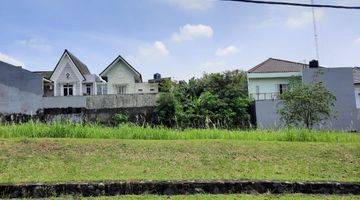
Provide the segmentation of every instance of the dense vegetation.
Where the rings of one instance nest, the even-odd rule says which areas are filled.
[[[245,72],[236,70],[237,71],[229,71],[221,73],[205,74],[199,79],[192,78],[187,82],[183,81],[177,82],[165,81],[160,86],[162,92],[158,100],[156,111],[158,117],[159,123],[167,127],[186,128],[225,128],[229,129],[238,128],[249,128],[251,125],[249,108],[251,101],[248,96],[247,87],[247,80]]]
[[[48,124],[29,122],[30,123],[0,125],[0,138],[15,138],[19,137],[26,138],[96,138],[129,139],[162,140],[182,140],[205,139],[249,140],[254,141],[286,141],[309,142],[353,143],[360,143],[360,135],[355,133],[332,132],[320,131],[313,131],[305,129],[285,129],[277,131],[254,130],[242,131],[235,131],[215,129],[186,129],[182,130],[159,127],[144,127],[126,124],[115,127],[109,127],[91,124],[56,123]]]

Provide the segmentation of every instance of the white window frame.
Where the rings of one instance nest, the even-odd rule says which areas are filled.
[[[116,85],[115,86],[116,94],[127,94],[127,84],[118,84]]]
[[[75,93],[74,84],[70,83],[65,83],[67,84],[63,84],[62,87],[62,96],[70,96],[74,96]],[[69,92],[70,94],[70,89],[72,90],[72,94],[70,95]],[[64,93],[65,89],[67,92],[66,91],[67,95],[65,95],[65,91]]]

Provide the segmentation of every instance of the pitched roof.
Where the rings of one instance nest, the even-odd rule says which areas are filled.
[[[65,52],[67,52],[69,56],[74,63],[81,73],[81,74],[85,75],[86,74],[91,74],[89,70],[85,64],[79,60],[79,59],[66,49],[65,48]]]
[[[139,72],[133,67],[120,55],[116,58],[116,59],[111,62],[100,74],[101,77],[102,75],[102,74],[115,64],[116,61],[119,60],[120,60],[126,64],[126,66],[128,66],[134,73],[138,75],[142,83],[142,76],[140,72]]]
[[[307,64],[299,63],[285,60],[270,58],[265,61],[247,71],[250,73],[272,73],[291,72],[298,72],[303,71],[301,70],[308,67],[308,65]]]
[[[52,76],[59,64],[64,55],[67,54],[75,65],[76,67],[79,71],[83,77],[85,81],[85,76],[83,75],[90,74],[90,72],[86,65],[83,63],[76,57],[66,49],[65,48],[64,52],[60,58],[58,62],[55,67],[55,68],[52,72],[49,78],[52,77]]]
[[[33,73],[37,74],[44,78],[49,79],[50,79],[50,77],[52,73],[52,71],[33,71]]]
[[[354,84],[360,84],[360,67],[355,67],[353,70],[353,78]]]

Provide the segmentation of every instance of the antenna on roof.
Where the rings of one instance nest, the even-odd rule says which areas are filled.
[[[313,6],[312,8],[313,23],[314,35],[315,47],[316,59],[319,60],[319,52],[318,37],[317,29],[316,20],[315,10]],[[314,5],[314,0],[311,0],[311,4]]]

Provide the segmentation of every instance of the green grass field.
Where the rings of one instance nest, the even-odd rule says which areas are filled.
[[[233,131],[213,129],[201,130],[197,129],[179,130],[163,128],[158,128],[144,127],[129,125],[125,125],[118,127],[106,127],[98,125],[91,125],[54,123],[49,125],[31,122],[19,125],[0,125],[0,138],[85,138],[119,139],[165,140],[184,140],[207,139],[247,140],[256,141],[287,141],[310,142],[352,143],[360,143],[360,134],[352,133],[317,131],[311,131],[304,129],[287,129],[279,131],[263,131],[259,130],[239,131]]]
[[[195,179],[258,179],[300,181],[347,181],[356,182],[360,181],[360,143],[293,142],[271,141],[212,140],[129,140],[107,139],[32,139],[8,138],[0,140],[0,183],[43,182],[55,182],[113,180],[172,180]]]

